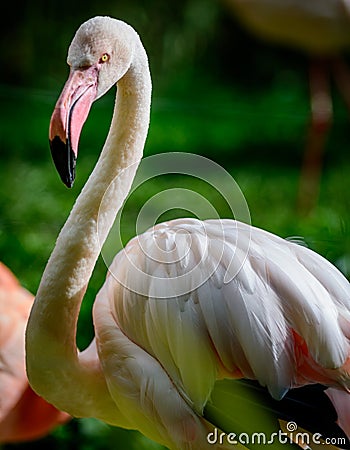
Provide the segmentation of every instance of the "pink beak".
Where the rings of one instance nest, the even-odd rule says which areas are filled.
[[[92,104],[96,97],[98,77],[98,69],[95,65],[87,68],[76,70],[72,70],[69,77],[57,102],[50,121],[49,139],[52,156],[57,170],[62,180],[67,187],[72,187],[75,179],[75,170],[79,139],[82,128],[87,118]]]

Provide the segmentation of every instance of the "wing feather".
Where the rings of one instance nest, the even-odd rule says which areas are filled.
[[[113,299],[111,308],[119,326],[130,339],[159,361],[182,394],[197,411],[202,411],[216,378],[222,376],[254,378],[268,388],[273,397],[281,398],[288,389],[300,380],[295,352],[294,331],[304,340],[315,364],[334,371],[327,371],[337,380],[337,371],[349,357],[350,318],[349,313],[350,300],[349,284],[342,274],[325,260],[310,250],[259,229],[231,220],[213,220],[202,222],[192,219],[173,221],[157,226],[131,241],[112,263],[111,271],[116,274],[111,291]],[[345,377],[344,386],[350,386],[349,376]]]

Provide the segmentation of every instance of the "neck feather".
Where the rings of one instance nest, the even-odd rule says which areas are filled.
[[[119,210],[129,191],[139,162],[141,160],[149,123],[151,92],[151,81],[146,54],[140,42],[135,48],[134,59],[128,71],[118,83],[118,87],[114,112],[109,134],[97,164],[74,206],[59,236],[42,278],[29,322],[27,334],[27,344],[32,354],[37,351],[43,358],[53,356],[59,361],[60,357],[65,358],[65,365],[68,361],[77,362],[76,336],[76,328],[80,305],[102,246]],[[45,342],[45,357],[43,353],[43,342]],[[109,198],[102,202],[106,193]],[[37,380],[39,386],[44,380]],[[47,367],[52,363],[46,360]],[[33,367],[33,374],[38,370]]]

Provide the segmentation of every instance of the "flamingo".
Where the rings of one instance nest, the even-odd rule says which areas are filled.
[[[328,132],[333,117],[330,80],[332,76],[349,110],[350,110],[350,71],[341,55],[350,47],[350,0],[292,0],[288,1],[274,0],[223,0],[245,27],[259,37],[267,41],[298,50],[310,57],[309,75],[311,115],[307,144],[303,160],[300,180],[298,204],[302,213],[309,213],[315,205],[318,194],[318,188],[322,165],[322,158]]]
[[[56,426],[65,422],[69,419],[69,415],[60,411],[35,394],[29,385],[26,374],[25,365],[24,345],[25,327],[34,298],[32,294],[20,286],[19,282],[8,268],[0,262],[0,443],[4,443],[26,441],[40,438],[46,435]]]
[[[105,281],[95,299],[93,310],[95,337],[85,350],[79,351],[76,345],[76,327],[81,304],[102,245],[129,191],[142,156],[149,125],[151,98],[151,79],[146,52],[136,31],[129,25],[117,19],[98,16],[83,23],[76,32],[68,51],[69,76],[52,114],[49,134],[52,156],[62,181],[70,188],[74,184],[79,137],[92,103],[117,84],[115,108],[109,132],[98,162],[78,198],[60,234],[44,271],[27,326],[26,337],[27,374],[33,389],[58,408],[76,417],[94,417],[113,425],[137,429],[150,438],[172,449],[209,449],[208,434],[213,432],[214,424],[206,416],[215,384],[226,378],[234,384],[236,378],[255,379],[276,399],[281,399],[290,389],[314,383],[331,386],[338,424],[349,437],[350,379],[349,371],[350,295],[349,282],[334,266],[313,251],[265,231],[234,220],[215,220],[179,219],[159,224],[131,240],[114,258]],[[214,448],[232,448],[224,444]]]

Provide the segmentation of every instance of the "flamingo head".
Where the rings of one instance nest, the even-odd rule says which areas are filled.
[[[82,24],[76,33],[69,48],[67,61],[70,68],[69,77],[57,102],[50,121],[49,139],[52,156],[57,170],[62,180],[67,187],[72,187],[75,179],[75,169],[80,133],[89,113],[92,103],[100,97],[123,77],[131,65],[133,53],[133,38],[134,30],[124,22],[108,17],[95,17]]]

